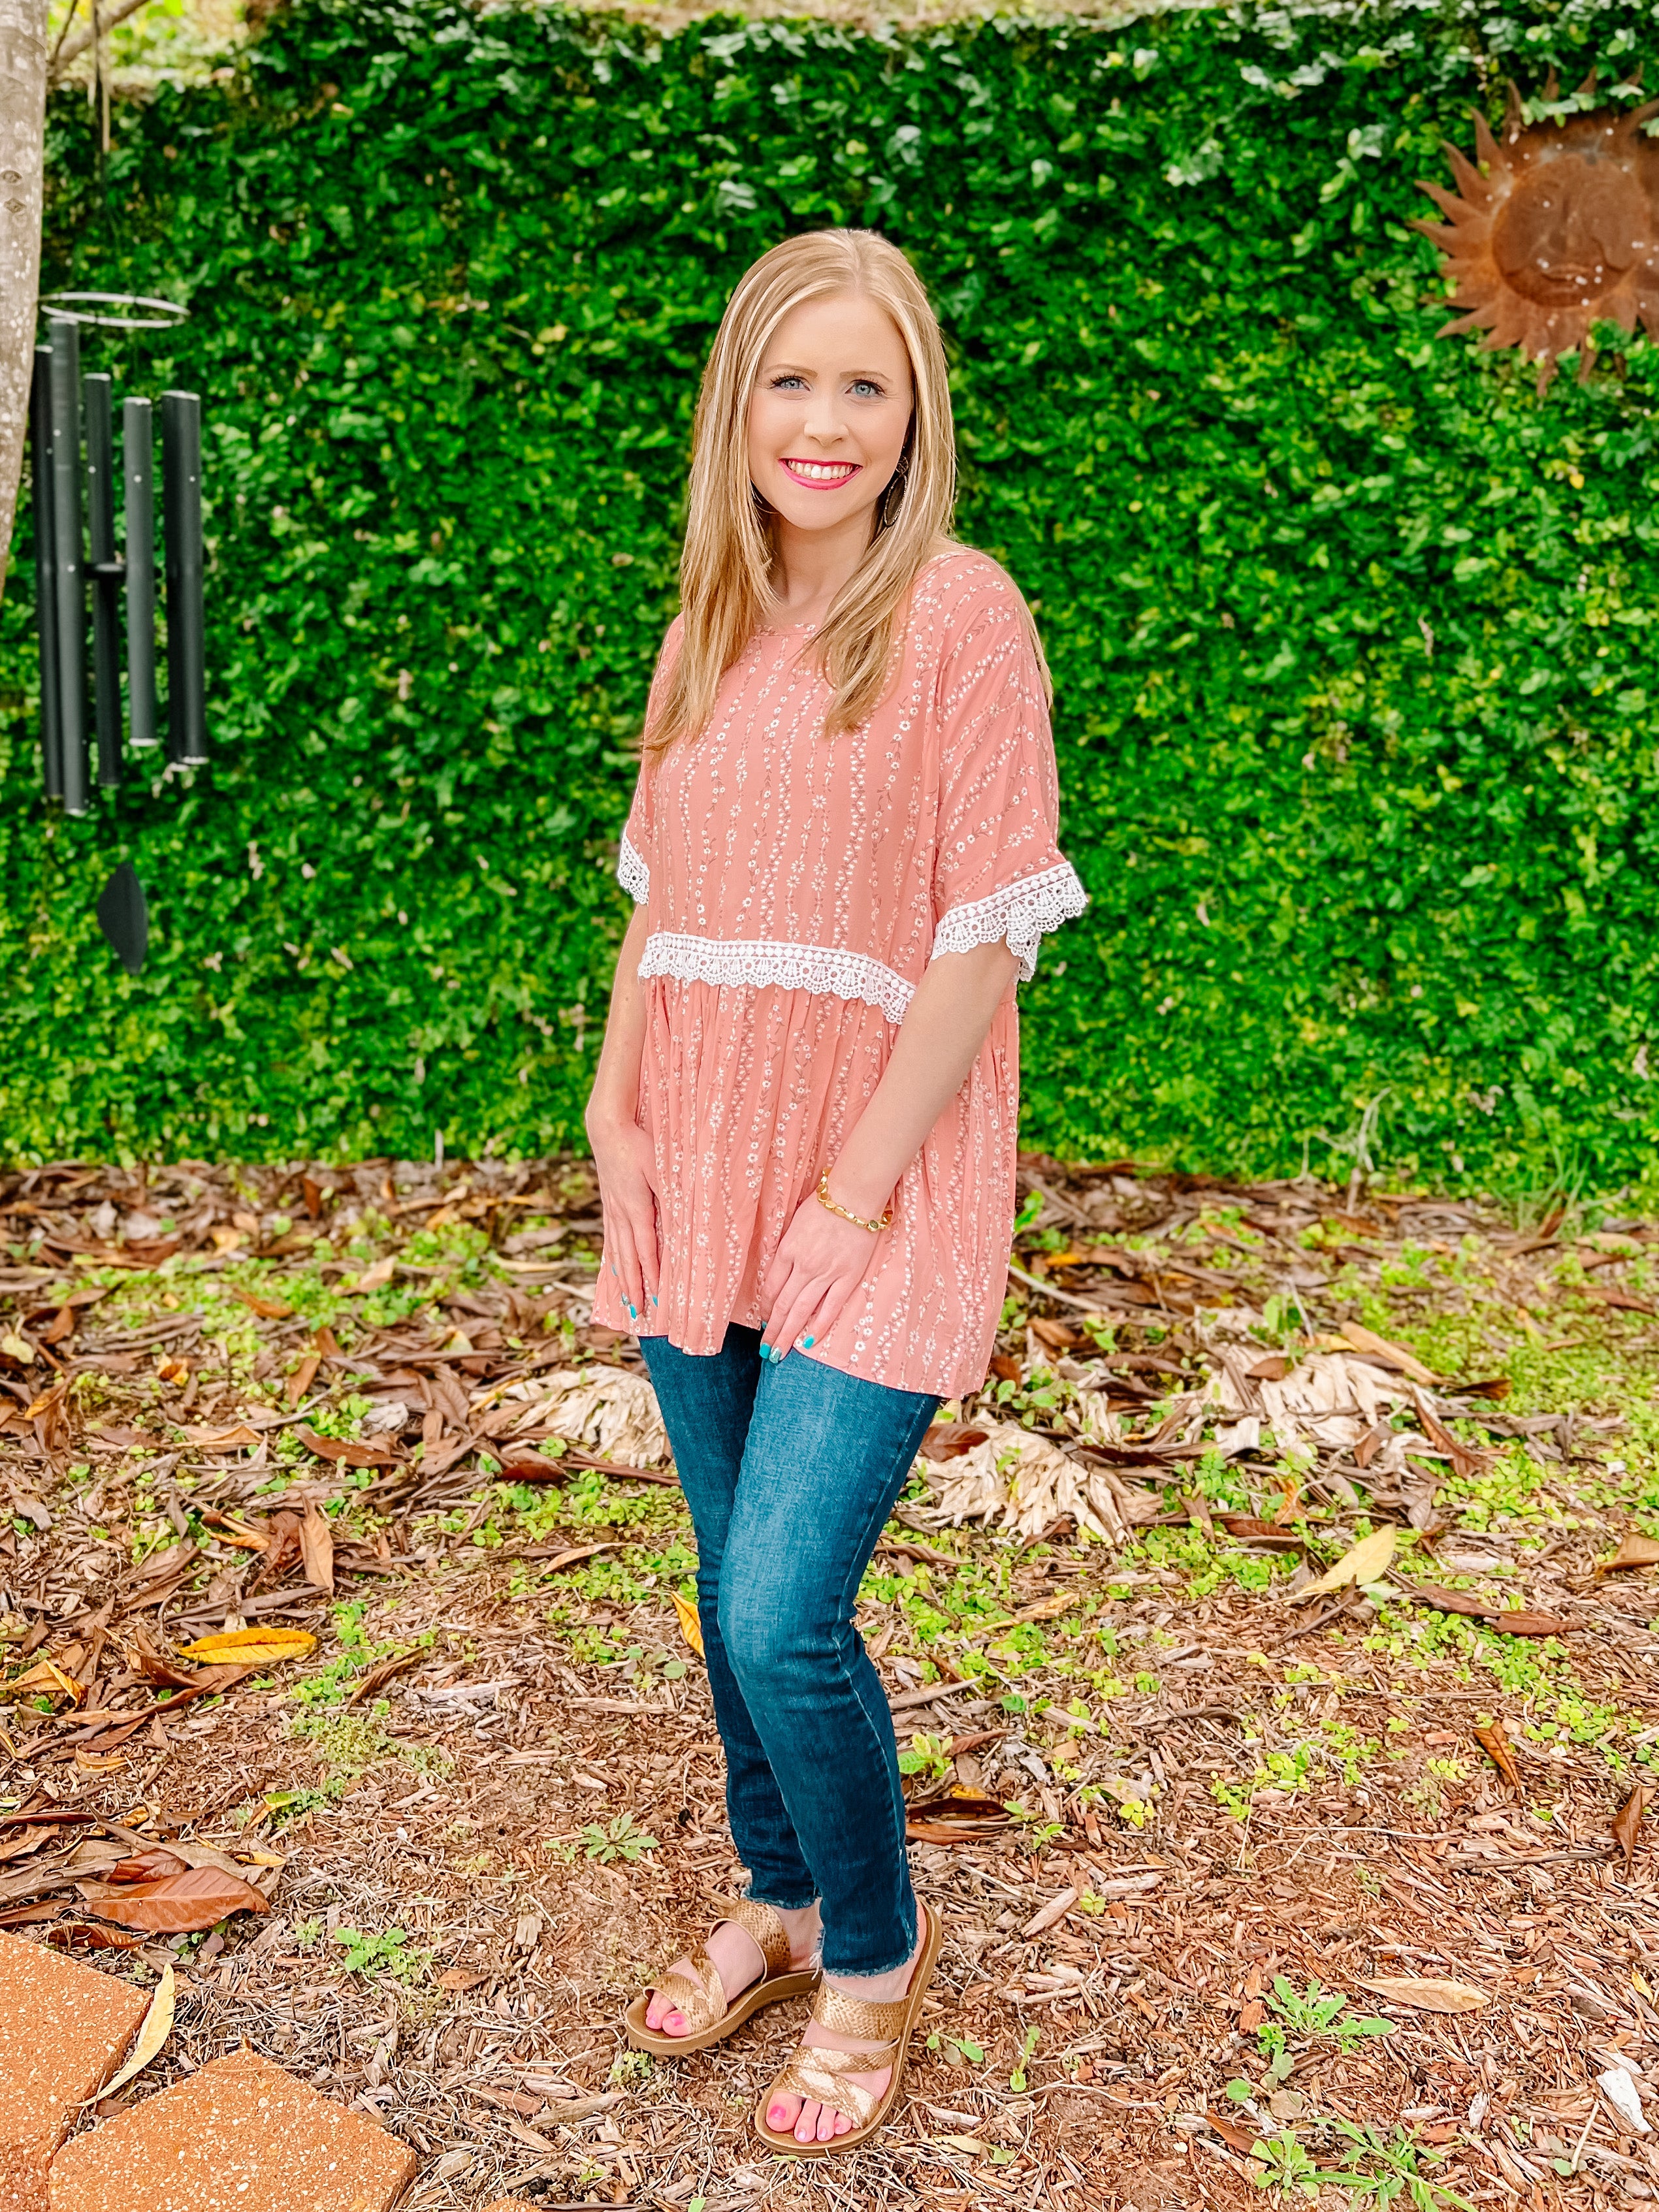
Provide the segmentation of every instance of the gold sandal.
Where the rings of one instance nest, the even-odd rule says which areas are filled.
[[[756,2110],[755,2126],[763,2141],[774,2151],[801,2158],[818,2157],[860,2148],[881,2129],[897,2099],[911,2036],[939,1954],[943,1934],[936,1912],[927,1908],[924,1941],[905,1996],[883,2004],[849,1998],[827,1984],[821,1984],[811,2008],[811,2020],[833,2032],[879,2043],[876,2050],[849,2051],[801,2045],[775,2078]],[[772,2129],[766,2115],[779,2094],[828,2105],[855,2119],[854,2128],[827,2141],[805,2142]],[[878,2072],[890,2066],[890,2083],[878,2098],[844,2077],[854,2073]]]
[[[718,1971],[705,1948],[702,1965],[690,1973],[669,1970],[650,1991],[641,1992],[629,2007],[623,2019],[629,2045],[662,2057],[699,2051],[725,2039],[756,2012],[775,2002],[811,1992],[819,1979],[817,1968],[793,1969],[788,1933],[775,1908],[746,1898],[718,1899],[717,1921],[730,1921],[744,1929],[763,1952],[763,1974],[728,2002]],[[665,1994],[688,2022],[688,2033],[676,2038],[646,2024],[652,1994]]]

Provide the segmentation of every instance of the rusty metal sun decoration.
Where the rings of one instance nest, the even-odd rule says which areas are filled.
[[[1460,191],[1422,184],[1450,222],[1413,222],[1444,254],[1443,272],[1453,283],[1452,304],[1465,311],[1442,327],[1441,337],[1481,330],[1483,350],[1514,346],[1539,363],[1539,392],[1547,390],[1561,355],[1578,352],[1582,383],[1594,362],[1591,326],[1601,319],[1659,337],[1659,144],[1642,135],[1642,124],[1659,111],[1659,100],[1632,108],[1582,113],[1565,122],[1525,123],[1519,94],[1511,84],[1503,141],[1496,139],[1482,115],[1474,114],[1478,167],[1453,146],[1445,147]],[[1594,96],[1594,75],[1580,96]]]

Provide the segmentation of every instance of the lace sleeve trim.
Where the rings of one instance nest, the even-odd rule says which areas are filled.
[[[1006,942],[1018,958],[1021,981],[1030,981],[1036,972],[1040,938],[1083,913],[1088,896],[1072,866],[1064,861],[1042,873],[1005,886],[985,898],[952,908],[939,920],[932,954],[966,952],[989,943]]]
[[[897,973],[872,958],[832,947],[773,940],[718,940],[678,933],[657,933],[647,939],[638,973],[643,980],[658,976],[732,987],[775,986],[860,1001],[877,1008],[890,1023],[902,1023],[915,988]]]
[[[622,837],[616,873],[621,886],[637,903],[644,903],[648,900],[650,878],[648,866],[624,831]]]

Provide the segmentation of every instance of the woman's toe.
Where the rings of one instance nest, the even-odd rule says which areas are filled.
[[[838,2111],[834,2115],[834,2133],[838,2136],[852,2130],[853,2122],[848,2115]]]
[[[817,2129],[817,2139],[821,2142],[830,2142],[839,2131],[838,2124],[844,2118],[834,2107],[824,2106],[820,2107]]]
[[[789,2095],[781,2094],[771,2100],[768,2112],[768,2124],[777,2133],[793,2133],[800,2109],[799,2100]]]
[[[809,2143],[817,2139],[817,2126],[822,2108],[816,2101],[808,2100],[803,2103],[793,2133],[797,2140],[804,2143]]]
[[[675,2038],[682,2037],[688,2033],[688,2024],[684,2015],[678,2010],[671,2009],[664,2014],[662,2023],[663,2031],[670,2036]]]

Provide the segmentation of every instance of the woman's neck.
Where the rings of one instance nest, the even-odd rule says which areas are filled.
[[[866,508],[832,529],[804,531],[779,517],[776,526],[775,551],[771,577],[775,611],[790,623],[823,623],[837,594],[857,570],[872,541],[872,511]]]

